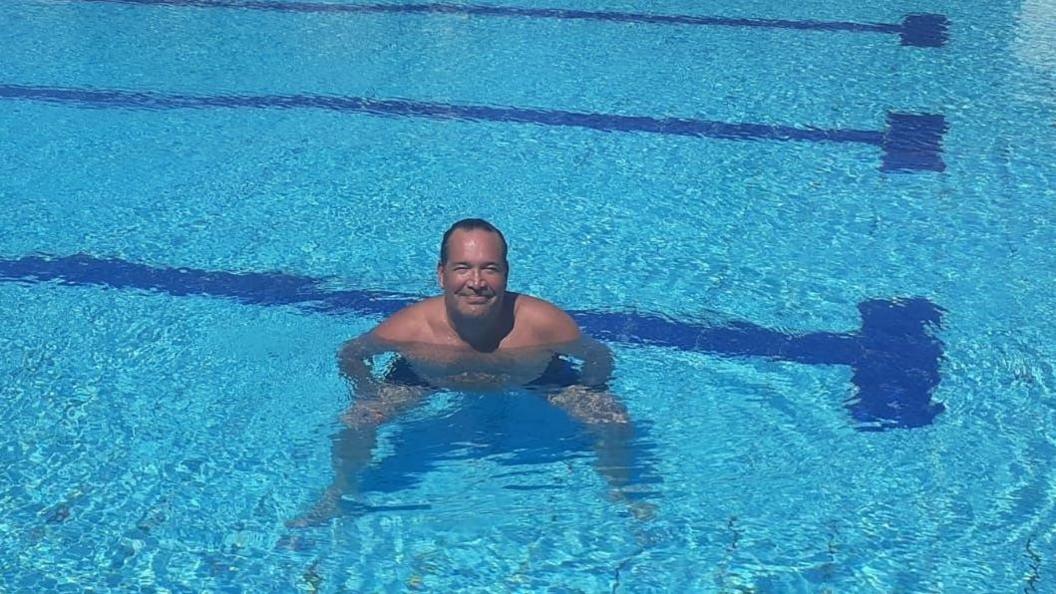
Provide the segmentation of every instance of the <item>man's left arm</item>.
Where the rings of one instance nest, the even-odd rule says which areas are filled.
[[[546,329],[555,352],[581,360],[579,382],[549,393],[548,400],[585,425],[593,435],[598,470],[613,489],[612,495],[617,499],[630,502],[634,514],[641,519],[652,517],[653,507],[645,502],[631,501],[627,487],[632,487],[634,471],[638,463],[634,443],[634,428],[626,407],[610,391],[608,386],[614,370],[614,358],[610,349],[601,342],[582,334],[570,316],[554,308],[547,317],[549,322],[540,325]]]
[[[598,389],[606,389],[612,375],[614,367],[614,358],[610,349],[602,343],[582,334],[579,339],[567,346],[567,354],[582,361],[582,365],[580,373],[580,384],[586,387]]]
[[[548,397],[549,401],[563,409],[574,418],[593,428],[613,424],[629,424],[629,418],[625,407],[609,391],[607,385],[611,378],[614,367],[614,358],[608,347],[581,332],[577,324],[567,313],[545,301],[531,298],[523,313],[535,330],[537,339],[542,344],[551,345],[556,353],[570,356],[582,362],[577,383],[552,392]]]
[[[614,358],[607,346],[587,336],[581,336],[576,340],[561,346],[558,351],[582,361],[579,380],[576,384],[564,388],[550,395],[549,400],[563,409],[576,419],[589,425],[628,424],[629,418],[626,408],[608,389],[614,367]]]

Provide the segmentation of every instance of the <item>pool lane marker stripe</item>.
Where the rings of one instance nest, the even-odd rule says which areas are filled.
[[[857,305],[863,323],[857,331],[788,333],[743,321],[719,326],[677,320],[649,313],[605,311],[569,311],[587,333],[601,340],[626,344],[674,348],[731,357],[754,357],[813,365],[843,365],[851,367],[854,396],[845,403],[859,430],[867,431],[928,426],[945,407],[931,398],[939,383],[943,344],[932,332],[940,326],[944,311],[926,298],[868,300]],[[333,290],[328,280],[278,273],[208,271],[188,268],[166,268],[82,254],[62,257],[35,255],[14,259],[0,259],[0,282],[31,284],[49,282],[72,286],[95,286],[162,293],[174,296],[202,296],[227,299],[253,306],[294,306],[309,312],[336,315],[387,316],[422,297],[385,291]]]
[[[864,23],[829,21],[715,17],[684,15],[670,15],[548,8],[437,3],[391,4],[331,4],[304,2],[270,2],[246,0],[86,0],[92,2],[208,8],[224,8],[307,13],[344,13],[349,14],[382,13],[397,14],[401,13],[496,17],[514,17],[669,25],[783,29],[813,31],[898,34],[902,46],[941,47],[947,42],[949,23],[946,16],[938,14],[907,14],[900,23]]]
[[[944,115],[887,113],[887,130],[828,129],[746,123],[731,123],[685,118],[664,118],[496,106],[306,94],[284,95],[221,95],[203,96],[159,93],[155,92],[13,85],[0,85],[0,99],[33,101],[87,108],[111,108],[151,110],[242,108],[263,109],[317,109],[381,116],[463,121],[532,124],[546,126],[583,128],[607,132],[630,132],[749,141],[801,141],[870,144],[882,149],[881,170],[888,172],[943,171],[942,140],[947,128]]]

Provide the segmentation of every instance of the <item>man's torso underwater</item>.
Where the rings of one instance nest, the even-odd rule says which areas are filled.
[[[384,380],[392,384],[478,392],[491,392],[521,387],[558,388],[576,384],[580,374],[570,359],[549,348],[512,349],[488,353],[481,353],[464,349],[453,349],[431,345],[402,345],[394,350],[395,356],[382,373]]]

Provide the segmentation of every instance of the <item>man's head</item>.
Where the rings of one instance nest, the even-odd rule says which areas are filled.
[[[440,250],[439,266],[443,266],[447,262],[449,255],[449,241],[453,233],[457,231],[484,231],[497,235],[502,247],[502,259],[508,269],[507,256],[507,244],[505,238],[499,229],[484,219],[474,218],[468,218],[458,221],[448,228],[443,235]]]
[[[444,292],[445,304],[449,315],[463,320],[488,318],[498,314],[501,310],[508,276],[507,245],[504,237],[500,231],[488,222],[481,219],[465,219],[455,223],[445,233],[442,240],[437,271],[439,283]]]

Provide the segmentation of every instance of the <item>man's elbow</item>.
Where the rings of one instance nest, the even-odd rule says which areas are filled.
[[[363,337],[359,337],[345,342],[339,348],[337,354],[338,361],[343,364],[345,361],[360,360],[365,356],[363,345]]]
[[[339,349],[337,355],[338,365],[341,372],[345,375],[351,377],[362,375],[362,370],[366,364],[366,360],[374,354],[373,341],[368,333],[367,334],[345,342]]]
[[[583,358],[584,384],[603,388],[611,379],[615,365],[615,360],[612,351],[604,344],[589,338],[584,338],[587,343]]]

